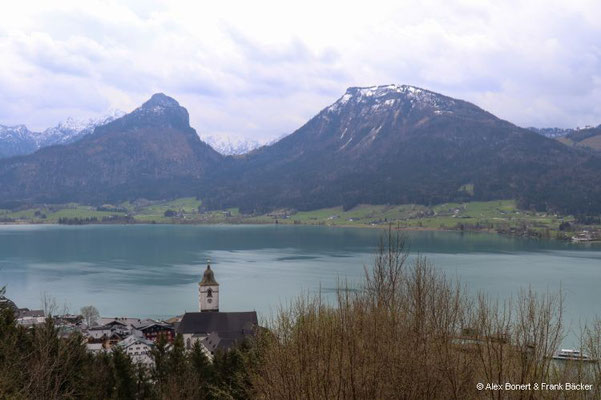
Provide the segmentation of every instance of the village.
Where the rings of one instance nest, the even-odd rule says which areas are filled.
[[[199,312],[190,312],[162,321],[129,317],[100,317],[94,307],[84,307],[78,315],[71,314],[53,315],[42,310],[31,310],[27,308],[18,308],[14,302],[4,296],[0,296],[0,306],[10,307],[14,311],[17,324],[26,328],[47,323],[47,318],[51,318],[58,329],[59,337],[66,338],[76,333],[81,334],[89,353],[110,353],[117,347],[130,357],[133,362],[151,367],[153,363],[151,351],[159,337],[163,336],[170,345],[175,339],[176,335],[182,335],[186,350],[190,350],[198,342],[207,358],[212,360],[217,351],[226,351],[246,338],[255,334],[258,323],[256,311],[238,312],[219,312],[219,284],[208,262],[198,290]]]

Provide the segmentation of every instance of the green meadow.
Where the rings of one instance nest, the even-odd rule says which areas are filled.
[[[60,218],[62,223],[72,223],[77,219],[87,221],[96,217],[95,223],[122,222],[127,216],[128,222],[139,223],[187,223],[191,224],[216,223],[265,223],[368,227],[383,227],[391,225],[404,229],[487,231],[530,236],[560,238],[564,239],[570,237],[568,233],[560,231],[560,224],[565,223],[574,224],[574,217],[533,211],[520,210],[513,200],[459,203],[446,203],[428,207],[414,204],[398,205],[359,205],[346,211],[341,207],[333,207],[310,211],[299,211],[286,209],[276,210],[266,214],[241,214],[237,208],[207,211],[202,208],[202,202],[192,196],[169,201],[146,201],[126,202],[114,205],[108,204],[96,207],[72,203],[60,205],[46,205],[16,210],[0,210],[0,223],[58,223]],[[590,226],[591,230],[600,230],[600,226]]]

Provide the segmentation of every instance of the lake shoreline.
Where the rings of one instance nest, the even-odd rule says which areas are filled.
[[[0,226],[0,279],[17,305],[32,306],[40,302],[40,294],[45,292],[57,297],[57,304],[65,303],[73,310],[91,304],[109,316],[141,316],[174,315],[182,310],[197,309],[198,284],[207,261],[211,260],[223,289],[224,310],[245,310],[248,306],[267,315],[279,304],[285,303],[298,294],[321,291],[326,296],[333,296],[340,279],[352,281],[364,275],[364,266],[371,265],[380,240],[387,232],[371,226],[334,229],[330,226],[301,224],[222,224],[216,225],[146,224],[64,227],[53,224],[15,224]],[[601,247],[547,240],[532,240],[482,232],[453,232],[428,229],[410,230],[400,227],[406,236],[412,254],[427,257],[435,268],[451,276],[457,276],[475,291],[484,291],[492,296],[505,298],[530,285],[538,291],[565,289],[569,294],[566,315],[584,318],[595,312],[598,299],[596,283],[600,275]]]
[[[226,224],[230,225],[249,224],[271,225],[275,224],[386,229],[390,224],[396,229],[409,232],[429,231],[436,232],[484,232],[516,237],[559,240],[563,242],[601,240],[601,220],[592,216],[585,222],[568,215],[520,209],[514,200],[494,200],[483,202],[446,203],[430,206],[414,204],[386,205],[361,204],[349,209],[338,206],[307,211],[280,209],[262,214],[256,213],[244,214],[237,208],[218,210],[205,210],[201,201],[195,198],[179,198],[172,200],[163,200],[95,206],[72,203],[34,206],[17,210],[0,210],[0,225],[42,224],[79,225],[93,224],[106,225],[124,224],[197,225]]]
[[[573,242],[570,238],[544,237],[522,234],[515,234],[504,232],[499,232],[494,229],[458,229],[437,227],[401,226],[396,226],[392,223],[388,225],[356,224],[335,224],[313,223],[287,223],[252,221],[230,222],[221,221],[217,222],[188,221],[174,222],[154,222],[138,221],[125,223],[121,222],[89,222],[78,224],[64,224],[53,222],[38,222],[25,221],[21,222],[0,222],[0,226],[76,226],[97,225],[118,226],[141,225],[174,226],[211,226],[226,225],[237,226],[246,225],[303,226],[308,226],[334,228],[376,229],[384,230],[390,227],[395,231],[408,232],[436,232],[481,233],[516,238],[542,240],[549,240],[567,243]],[[601,244],[601,240],[590,240],[578,242],[582,244]]]

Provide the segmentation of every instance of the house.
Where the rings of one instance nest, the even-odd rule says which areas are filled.
[[[127,327],[131,327],[135,324],[140,324],[143,320],[138,318],[118,317],[112,317],[114,318],[107,317],[103,317],[98,320],[98,325],[114,325],[118,324]]]
[[[43,310],[30,310],[27,308],[18,309],[17,324],[24,326],[31,326],[44,323],[46,318]]]
[[[89,328],[85,333],[86,338],[87,336],[88,343],[102,343],[106,347],[111,347],[132,334],[132,330],[131,328],[120,323],[111,323],[101,326],[96,326]]]
[[[107,353],[111,352],[111,348],[107,348],[101,343],[86,343],[86,348],[88,352],[95,354],[103,353]]]
[[[579,233],[571,238],[573,242],[582,242],[591,241],[593,240],[593,236],[592,235],[589,231],[585,230],[584,230]]]
[[[185,313],[176,328],[176,333],[183,335],[185,349],[191,349],[195,342],[199,341],[203,346],[210,357],[218,350],[227,350],[235,344],[254,334],[258,325],[257,313],[253,311],[247,312],[219,312],[219,285],[215,279],[214,273],[208,264],[207,268],[199,285],[199,312],[193,312]]]
[[[56,322],[58,323],[65,324],[78,325],[82,323],[84,318],[80,315],[66,314],[58,316],[54,317]]]
[[[133,332],[139,332],[139,336],[143,337],[148,340],[155,341],[159,335],[164,335],[169,342],[173,342],[175,337],[175,333],[173,325],[167,323],[161,322],[157,322],[150,320],[146,320],[141,323],[133,325]]]
[[[111,336],[113,332],[110,328],[104,326],[101,326],[97,327],[93,327],[88,329],[86,333],[87,333],[87,337],[92,341],[102,341],[106,340],[109,336]]]
[[[153,361],[150,352],[154,345],[153,342],[146,339],[131,335],[116,344],[132,359],[133,363],[143,364],[148,366],[153,364]]]

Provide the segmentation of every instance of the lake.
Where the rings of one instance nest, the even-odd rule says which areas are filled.
[[[160,318],[197,310],[197,285],[205,268],[207,259],[211,260],[220,288],[221,311],[257,310],[264,317],[290,299],[302,293],[321,291],[331,295],[340,279],[355,282],[362,277],[364,265],[371,265],[381,230],[311,226],[241,225],[188,226],[184,225],[95,225],[80,226],[28,225],[24,226],[0,226],[0,285],[7,285],[7,295],[20,307],[39,308],[41,295],[46,293],[55,297],[60,305],[67,305],[72,312],[77,312],[81,306],[91,304],[98,308],[103,316],[135,316]],[[565,311],[575,325],[598,314],[601,301],[601,247],[559,242],[506,237],[490,234],[420,231],[407,233],[412,251],[426,256],[450,277],[457,277],[472,291],[483,290],[493,296],[506,297],[529,285],[539,291],[557,291],[561,286],[566,296]]]

